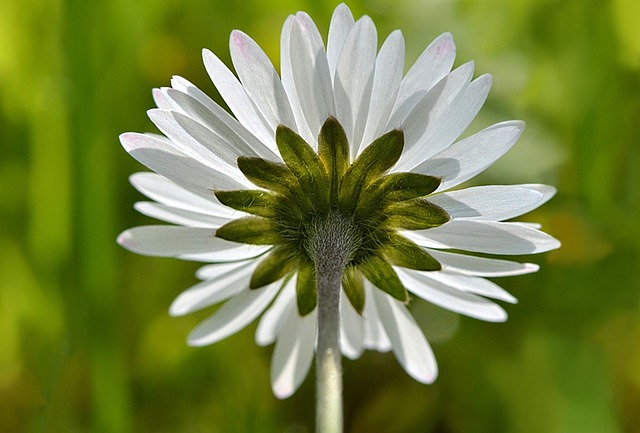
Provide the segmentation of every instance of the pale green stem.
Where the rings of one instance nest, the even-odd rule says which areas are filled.
[[[339,305],[342,276],[346,265],[355,248],[356,239],[351,223],[338,215],[330,215],[327,219],[315,224],[313,240],[313,253],[315,264],[318,299],[318,328],[316,370],[317,393],[316,412],[316,433],[343,433],[342,378],[340,340],[340,322]]]

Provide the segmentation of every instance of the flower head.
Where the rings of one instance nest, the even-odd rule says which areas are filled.
[[[287,19],[282,30],[280,76],[259,46],[243,32],[233,31],[229,46],[237,77],[210,51],[203,52],[205,67],[233,116],[182,77],[174,77],[170,87],[153,91],[158,108],[148,114],[163,135],[127,133],[120,137],[125,150],[156,173],[137,173],[130,178],[134,187],[154,201],[136,203],[139,212],[175,225],[140,226],[121,233],[119,243],[137,253],[209,262],[196,273],[201,282],[182,293],[171,306],[171,315],[183,315],[226,300],[225,304],[189,335],[190,345],[208,345],[235,333],[262,314],[256,335],[258,345],[276,343],[272,364],[272,386],[277,397],[290,396],[305,378],[314,354],[316,327],[316,290],[314,261],[319,236],[327,236],[326,226],[338,227],[345,239],[346,268],[342,279],[341,322],[341,351],[354,359],[365,349],[393,352],[408,374],[421,382],[432,383],[438,371],[430,346],[406,308],[410,294],[455,312],[486,321],[506,321],[505,309],[487,298],[515,303],[514,297],[486,278],[536,272],[537,265],[476,256],[471,253],[510,255],[538,253],[559,247],[559,243],[532,224],[502,221],[524,214],[546,202],[555,192],[552,187],[537,184],[475,187],[446,192],[482,171],[512,147],[524,128],[520,121],[498,123],[456,142],[483,105],[492,81],[488,74],[473,80],[473,62],[451,70],[456,50],[450,33],[435,39],[404,76],[404,44],[400,31],[391,32],[378,52],[375,24],[366,16],[356,22],[346,5],[339,5],[333,14],[326,49],[314,22],[302,12]]]

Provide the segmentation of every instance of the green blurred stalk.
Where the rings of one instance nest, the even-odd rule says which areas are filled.
[[[74,200],[73,218],[74,240],[74,257],[78,290],[84,312],[83,317],[87,327],[85,344],[89,351],[91,383],[91,431],[127,433],[132,431],[127,373],[119,340],[119,318],[113,314],[118,311],[117,268],[114,239],[116,234],[113,212],[115,207],[113,187],[114,183],[112,148],[117,149],[116,141],[107,127],[109,105],[104,92],[104,79],[113,62],[109,55],[114,53],[110,41],[119,39],[113,33],[119,28],[109,21],[112,4],[77,0],[65,1],[66,33],[64,39],[67,57],[67,69],[72,88],[70,113]]]

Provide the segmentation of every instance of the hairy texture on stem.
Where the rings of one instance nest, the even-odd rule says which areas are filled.
[[[317,397],[316,432],[321,433],[342,433],[342,380],[339,333],[339,305],[342,277],[347,263],[359,247],[358,233],[349,219],[331,211],[326,218],[316,221],[312,227],[312,235],[307,249],[315,264],[318,304],[317,378]]]

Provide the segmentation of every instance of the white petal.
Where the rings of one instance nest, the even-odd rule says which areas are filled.
[[[335,115],[333,93],[326,55],[322,41],[313,22],[306,14],[299,13],[294,20],[291,28],[290,51],[292,74],[296,93],[305,119],[311,133],[310,146],[317,147],[317,136],[323,123],[331,115]]]
[[[270,126],[273,133],[279,124],[283,124],[297,131],[295,120],[286,94],[279,76],[264,51],[249,36],[235,29],[231,34],[230,41],[230,50],[234,66],[244,88]]]
[[[223,217],[210,215],[189,211],[160,204],[153,202],[138,202],[133,206],[137,211],[147,216],[167,222],[184,226],[196,227],[217,228],[231,221],[231,219]]]
[[[345,42],[339,58],[333,84],[336,108],[336,116],[345,130],[351,149],[351,155],[353,160],[359,147],[364,131],[369,108],[377,46],[377,34],[375,26],[369,17],[365,16],[356,23],[351,30]]]
[[[368,145],[378,137],[382,135],[389,119],[402,78],[404,63],[404,55],[405,49],[404,40],[400,31],[396,30],[390,34],[383,44],[376,59],[370,105],[365,131],[358,150],[358,154]]]
[[[521,187],[533,190],[538,192],[542,194],[543,196],[542,200],[535,206],[537,207],[530,209],[532,210],[540,206],[548,201],[555,195],[557,191],[555,187],[547,185],[539,184],[522,184]]]
[[[207,199],[193,193],[177,185],[165,177],[155,173],[147,172],[140,172],[131,175],[129,179],[131,184],[139,191],[147,197],[165,205],[194,212],[204,213],[211,215],[234,218],[237,211],[221,204],[217,200],[210,191]]]
[[[429,249],[428,252],[443,265],[443,269],[452,271],[458,273],[472,276],[491,277],[516,276],[538,271],[539,266],[532,263],[520,263],[511,261],[472,256]]]
[[[404,268],[396,268],[398,275],[405,286],[410,292],[431,303],[451,311],[481,320],[495,322],[501,322],[507,320],[507,314],[502,307],[482,297],[461,291],[444,282],[432,277],[430,273],[415,271]]]
[[[527,222],[517,221],[518,222],[513,222],[513,224],[518,224],[527,227],[539,230],[540,229],[542,228],[542,224],[538,223],[531,222]]]
[[[377,290],[376,288],[372,289],[369,284],[365,284],[365,307],[363,312],[363,316],[365,324],[364,335],[364,339],[363,343],[365,348],[382,352],[389,352],[392,348],[391,342],[385,331],[380,318],[373,295],[372,290]]]
[[[416,380],[422,383],[433,383],[437,376],[438,371],[436,361],[432,351],[424,335],[404,305],[383,292],[374,289],[372,293],[383,325],[391,341],[394,354],[407,373]]]
[[[237,166],[236,160],[240,156],[254,156],[243,152],[250,151],[248,146],[232,146],[209,129],[191,118],[179,113],[165,110],[156,109],[148,111],[149,119],[174,143],[179,144],[179,149],[186,154],[220,172],[227,173],[247,187],[252,187],[251,182],[247,180]]]
[[[263,246],[244,244],[233,243],[234,246],[228,249],[199,253],[192,253],[180,255],[179,258],[186,260],[217,263],[223,263],[246,260],[248,259],[255,258],[267,252],[272,246]]]
[[[458,274],[446,271],[429,272],[428,277],[441,283],[449,286],[457,290],[507,302],[513,304],[517,303],[517,299],[501,287],[491,281],[480,277],[459,275]]]
[[[261,346],[265,346],[274,343],[283,326],[285,319],[290,314],[290,310],[297,310],[296,301],[295,284],[294,279],[291,279],[282,290],[273,303],[261,318],[255,336],[256,343]]]
[[[192,118],[205,126],[216,135],[215,142],[237,156],[258,156],[263,158],[272,159],[276,157],[275,153],[225,110],[210,99],[200,91],[192,85],[184,91],[176,89],[161,89],[173,103],[172,111],[177,111]],[[203,143],[211,149],[216,150],[212,143]],[[180,88],[188,85],[180,80]],[[272,140],[268,144],[273,145]],[[176,76],[173,81],[176,82]]]
[[[541,231],[515,223],[462,220],[452,220],[436,228],[411,232],[413,240],[423,245],[422,240],[438,242],[447,248],[460,249],[469,251],[507,255],[530,254],[545,252],[559,247],[560,243],[553,237]]]
[[[224,63],[214,54],[210,50],[203,49],[203,60],[209,76],[224,100],[240,123],[250,131],[263,142],[273,149],[275,149],[275,138],[270,127],[256,108],[240,82]]]
[[[236,295],[228,301],[210,317],[197,326],[190,334],[188,338],[188,344],[194,346],[201,346],[215,343],[237,332],[242,329],[255,319],[266,307],[274,297],[281,285],[279,281],[259,289],[251,289],[247,288]]]
[[[237,270],[246,266],[252,262],[245,261],[243,262],[221,263],[206,265],[199,268],[196,272],[196,277],[201,280],[210,280],[218,278],[234,270]]]
[[[327,59],[332,81],[333,81],[339,57],[346,39],[350,31],[354,24],[354,18],[349,8],[343,3],[336,7],[333,13],[328,33],[327,52]]]
[[[344,291],[341,289],[340,305],[340,334],[341,350],[344,355],[351,359],[356,359],[361,356],[364,349],[364,322],[363,317],[358,314],[351,304]]]
[[[201,163],[172,147],[166,142],[156,137],[137,133],[125,133],[120,136],[121,143],[127,152],[134,158],[152,170],[168,178],[175,183],[193,193],[210,200],[213,195],[211,190],[215,188],[229,190],[244,189],[244,181],[232,177]]]
[[[271,366],[271,381],[274,394],[277,398],[283,399],[292,395],[302,383],[308,372],[314,355],[316,335],[316,326],[317,320],[315,311],[303,317],[298,316],[297,310],[293,310],[289,315],[283,326],[274,349]]]
[[[435,149],[435,145],[432,141],[444,124],[451,121],[448,118],[458,98],[464,95],[470,84],[474,69],[474,62],[468,62],[453,71],[433,87],[417,104],[406,118],[398,118],[396,112],[389,123],[402,126],[405,133],[405,148],[401,158],[394,168],[394,171],[406,171],[413,167],[441,149]]]
[[[448,74],[454,62],[456,48],[450,33],[444,33],[435,39],[424,51],[415,63],[410,69],[402,81],[393,112],[400,112],[409,113],[432,87]]]
[[[452,218],[461,219],[502,221],[521,215],[541,205],[544,195],[538,191],[517,185],[508,186],[489,186],[475,187],[429,196],[429,201],[445,209]]]
[[[462,133],[466,129],[477,114],[484,103],[491,87],[492,79],[490,75],[486,74],[478,78],[472,82],[456,96],[455,100],[448,106],[442,116],[419,140],[407,154],[407,158],[414,159],[402,167],[404,171],[421,163],[440,151],[450,146]]]
[[[225,300],[240,293],[243,289],[247,289],[249,284],[250,277],[257,265],[258,261],[252,261],[246,263],[219,276],[214,279],[208,280],[197,284],[182,292],[173,302],[169,311],[171,316],[182,316]]]
[[[291,38],[292,28],[296,17],[290,15],[284,23],[281,35],[281,47],[280,51],[281,61],[281,78],[283,86],[290,102],[291,107],[293,111],[297,126],[298,134],[302,136],[308,143],[313,143],[316,138],[315,134],[312,134],[307,123],[297,91],[293,73],[293,64],[299,60],[291,58]]]
[[[152,91],[152,95],[155,103],[158,108],[163,109],[171,110],[176,108],[176,104],[166,95],[166,88],[159,89],[155,87]]]
[[[445,190],[453,187],[471,178],[485,169],[508,151],[518,139],[524,128],[524,123],[520,121],[510,121],[496,124],[452,145],[411,170],[413,172],[443,177],[443,181],[438,190]]]
[[[175,257],[185,254],[201,253],[215,251],[223,251],[237,247],[239,244],[221,239],[215,236],[215,230],[207,228],[201,228],[161,225],[136,227],[129,229],[120,234],[117,241],[121,245],[130,251],[145,255],[165,257]]]

